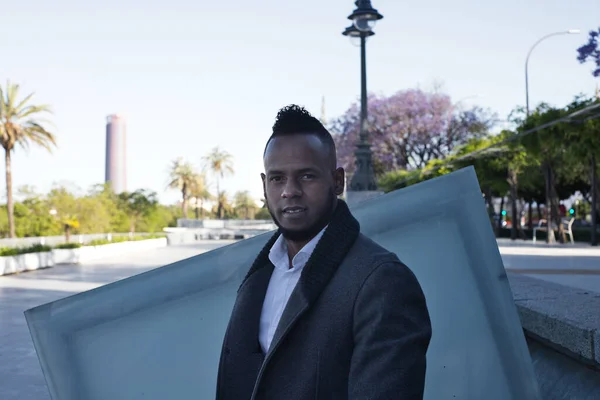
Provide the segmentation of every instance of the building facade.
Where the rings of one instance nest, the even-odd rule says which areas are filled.
[[[120,193],[127,190],[126,171],[126,127],[125,118],[117,114],[107,116],[106,133],[106,155],[105,178],[105,183],[110,183],[112,188],[115,193]]]

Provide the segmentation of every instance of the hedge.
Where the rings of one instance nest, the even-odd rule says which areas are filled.
[[[83,246],[95,246],[131,241],[136,241],[153,239],[165,237],[165,234],[150,234],[152,235],[140,236],[134,236],[130,238],[129,236],[119,236],[113,237],[111,241],[104,239],[93,240],[87,243],[83,244],[75,242],[64,243],[54,246],[54,247],[46,245],[36,244],[26,247],[22,247],[0,248],[0,256],[15,256],[23,254],[41,252],[47,252],[53,249],[72,249],[79,248]]]

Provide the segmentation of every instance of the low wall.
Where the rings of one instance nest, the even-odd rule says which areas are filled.
[[[513,273],[508,273],[509,280],[523,329],[527,338],[542,397],[546,399],[555,398],[600,399],[600,287],[598,293],[570,287]]]
[[[251,220],[233,219],[229,220],[209,219],[177,219],[177,228],[190,228],[194,229],[198,228],[217,229],[231,229],[235,230],[240,229],[264,229],[268,230],[275,229],[275,226],[272,220]]]
[[[163,230],[167,235],[169,245],[175,245],[190,244],[205,240],[238,240],[245,239],[272,231],[271,226],[265,226],[269,229],[249,229],[249,228],[234,230],[235,229],[192,228],[186,228],[178,227],[164,228]]]
[[[51,267],[57,264],[70,264],[83,263],[103,258],[157,248],[167,246],[167,238],[165,238],[121,242],[96,246],[83,246],[79,248],[71,249],[54,249],[48,252],[28,253],[15,256],[6,256],[0,257],[0,276],[34,270],[44,268]]]
[[[65,235],[60,235],[58,236],[47,236],[18,238],[0,238],[0,247],[27,247],[36,244],[55,246],[66,242]],[[94,240],[108,239],[111,237],[126,237],[132,235],[129,233],[99,233],[95,234],[76,234],[71,236],[71,242],[78,242],[84,244]],[[156,233],[150,233],[136,232],[133,236],[142,236],[153,235]]]

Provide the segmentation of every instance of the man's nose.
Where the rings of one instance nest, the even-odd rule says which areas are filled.
[[[283,191],[281,197],[283,198],[287,198],[300,197],[302,194],[302,190],[300,185],[296,180],[292,179],[288,179],[286,183]]]

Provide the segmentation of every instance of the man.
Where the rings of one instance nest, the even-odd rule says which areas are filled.
[[[258,255],[240,287],[224,340],[218,374],[217,400],[398,399],[419,399],[423,397],[427,350],[431,336],[431,325],[424,295],[413,273],[391,253],[361,234],[358,222],[351,214],[345,202],[336,197],[343,193],[345,174],[343,168],[337,168],[335,145],[331,136],[321,123],[302,108],[292,105],[280,110],[264,152],[265,173],[261,175],[268,209],[279,229]]]

